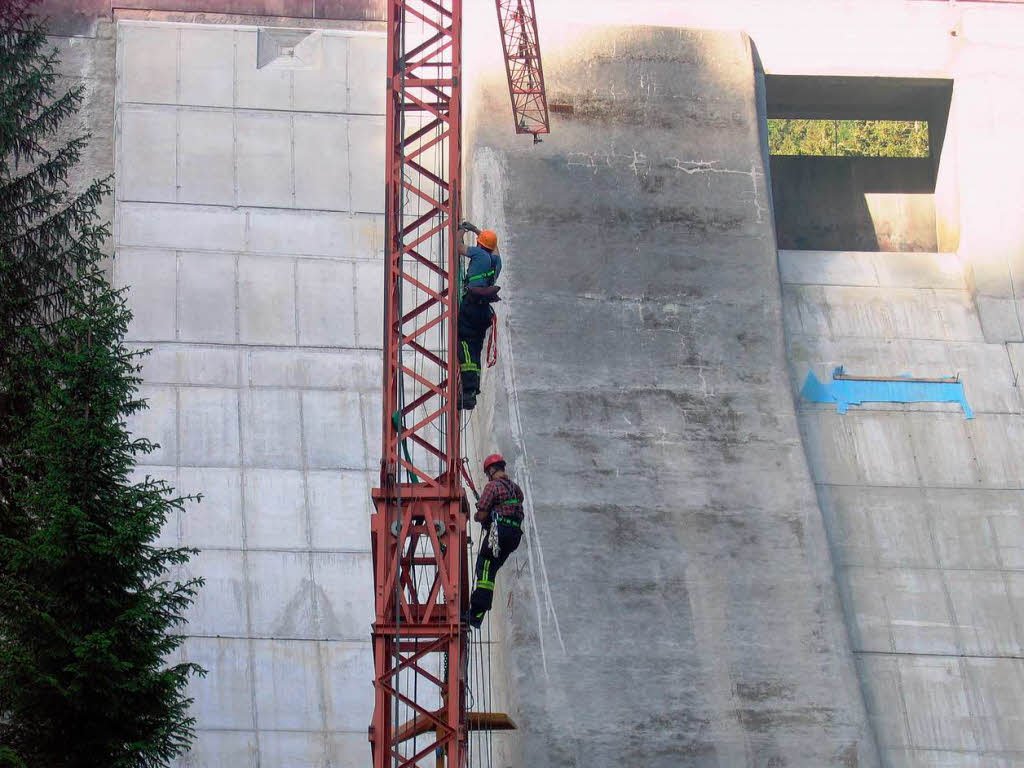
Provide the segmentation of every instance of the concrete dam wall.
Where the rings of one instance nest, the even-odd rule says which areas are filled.
[[[369,633],[373,612],[369,538],[369,495],[379,462],[382,293],[384,38],[355,28],[320,31],[303,39],[321,66],[299,70],[257,61],[258,37],[272,33],[247,24],[207,25],[124,21],[117,24],[115,283],[131,287],[131,342],[153,350],[145,362],[143,394],[151,405],[131,426],[162,446],[137,469],[205,499],[169,522],[161,541],[200,549],[187,568],[207,581],[190,613],[182,657],[211,671],[191,684],[198,739],[182,766],[324,766],[355,768],[368,761],[366,730],[372,708],[373,661]]]
[[[494,709],[509,712],[521,729],[495,738],[494,766],[890,766],[894,768],[1011,768],[1024,764],[1020,701],[1024,700],[1024,483],[1021,315],[1021,98],[1022,73],[1018,7],[893,1],[881,25],[874,4],[791,0],[636,4],[595,2],[589,30],[554,22],[550,3],[538,8],[554,127],[540,146],[512,134],[492,15],[488,4],[467,6],[466,217],[497,228],[505,261],[499,356],[465,440],[473,462],[496,449],[508,454],[534,524],[498,580],[497,609],[485,639],[494,677]],[[352,20],[352,4],[155,0],[112,12],[109,0],[78,0],[72,24],[54,27],[65,78],[88,87],[82,122],[94,133],[81,178],[116,173],[113,279],[131,290],[131,344],[154,349],[143,372],[151,408],[132,426],[163,446],[139,469],[206,498],[170,523],[161,540],[202,549],[189,570],[208,579],[181,653],[210,671],[192,687],[199,738],[180,767],[349,768],[366,765],[371,691],[368,495],[379,453],[384,25]],[[875,238],[878,247],[942,253],[775,252],[779,203],[760,130],[766,109],[757,52],[771,74],[931,77],[955,81],[932,207],[938,236]],[[809,369],[825,380],[838,364],[863,375],[961,376],[976,419],[939,405],[878,404],[843,414],[797,397]],[[855,247],[802,229],[801,200],[814,201],[823,222],[871,189],[851,183],[823,197],[806,184],[783,214],[795,247]],[[260,35],[310,56],[304,67],[258,57]],[[916,208],[878,209],[866,198],[859,222],[877,233],[879,213],[920,223]],[[613,26],[638,20],[684,28]]]
[[[877,760],[836,594],[826,540],[795,417],[783,342],[782,306],[761,123],[762,84],[751,44],[745,35],[650,28],[611,28],[574,34],[545,61],[549,99],[559,105],[553,133],[535,148],[509,135],[500,85],[483,88],[471,116],[466,158],[471,217],[496,223],[505,258],[501,315],[513,375],[491,381],[493,443],[508,451],[520,444],[515,471],[529,475],[535,538],[523,576],[499,575],[499,591],[512,589],[507,657],[522,759],[514,764],[536,766],[602,766],[877,765]]]

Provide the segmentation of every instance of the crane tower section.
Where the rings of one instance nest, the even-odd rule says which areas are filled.
[[[385,303],[382,460],[380,486],[375,489],[371,533],[375,589],[374,654],[374,713],[369,735],[374,768],[417,766],[429,758],[439,766],[462,768],[466,762],[465,636],[460,630],[460,615],[468,603],[467,516],[459,477],[460,433],[457,406],[458,366],[456,348],[460,150],[461,88],[461,0],[389,0],[387,17],[388,93],[386,128]]]
[[[539,141],[539,135],[549,133],[549,117],[541,58],[538,31],[533,0],[496,0],[496,4],[516,133],[532,134],[535,142]]]

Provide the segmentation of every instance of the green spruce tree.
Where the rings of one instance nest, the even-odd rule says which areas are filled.
[[[61,139],[84,98],[81,87],[60,93],[56,52],[49,52],[41,22],[28,11],[33,0],[0,2],[0,765],[27,768],[129,768],[167,765],[189,747],[194,732],[185,686],[201,668],[171,658],[183,639],[175,633],[201,582],[179,582],[170,574],[187,561],[193,550],[158,547],[155,542],[164,523],[186,501],[161,481],[131,481],[136,458],[153,450],[153,443],[129,436],[125,419],[146,406],[137,396],[139,360],[122,342],[130,317],[122,292],[110,287],[102,267],[102,247],[109,234],[96,209],[110,190],[109,180],[96,180],[79,191],[67,184],[88,138]]]

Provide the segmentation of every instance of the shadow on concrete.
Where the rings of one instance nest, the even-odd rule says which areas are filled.
[[[861,157],[771,156],[770,165],[778,245],[782,250],[938,251],[934,199],[937,171],[949,110],[952,81],[943,79],[777,76],[766,76],[768,118],[907,120],[923,120],[929,123],[929,158]]]

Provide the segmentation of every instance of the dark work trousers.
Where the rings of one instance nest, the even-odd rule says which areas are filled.
[[[478,303],[463,299],[459,309],[458,330],[458,351],[462,391],[463,397],[470,401],[474,400],[480,389],[481,358],[485,337],[491,322],[492,310],[489,303]]]
[[[498,525],[498,539],[499,553],[496,558],[490,549],[488,537],[488,529],[484,529],[483,541],[476,560],[476,586],[470,598],[470,621],[473,626],[479,627],[486,612],[492,608],[495,575],[511,554],[518,548],[522,535],[521,528],[499,523],[492,523]]]

